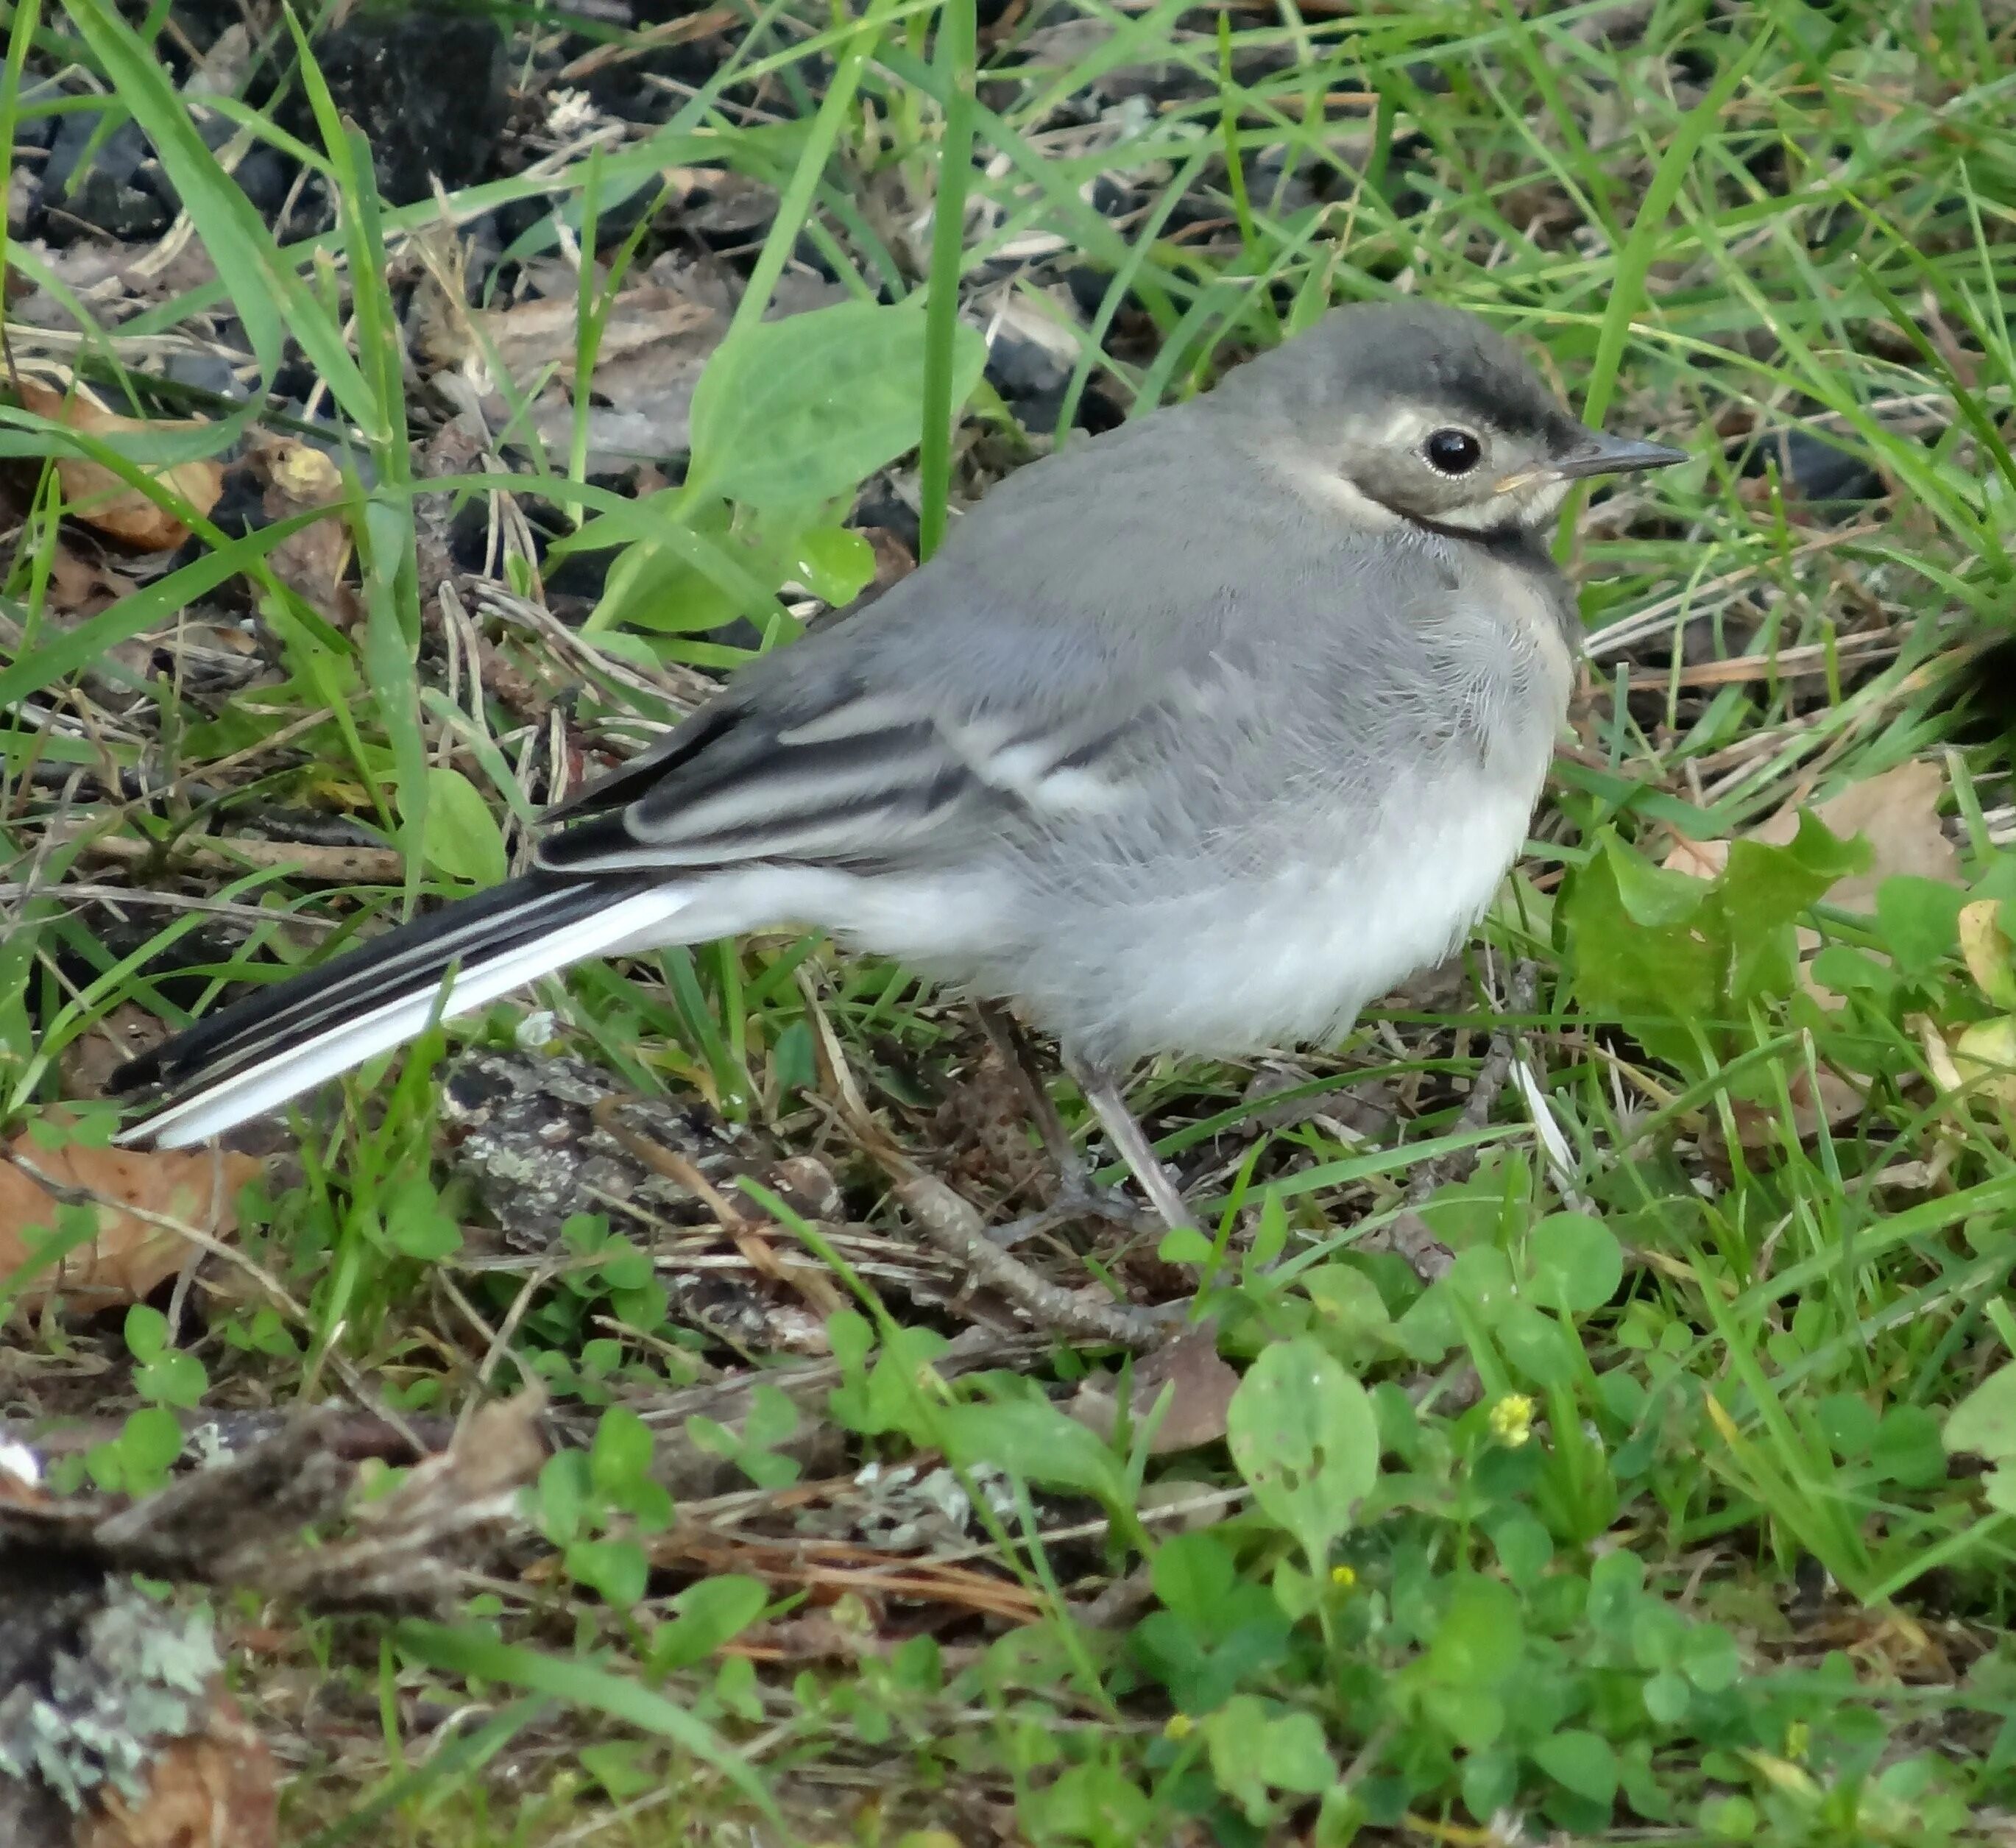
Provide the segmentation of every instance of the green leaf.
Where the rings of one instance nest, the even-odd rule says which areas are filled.
[[[1974,1454],[1999,1463],[2016,1459],[2016,1363],[2006,1363],[1958,1404],[1947,1416],[1941,1438],[1947,1452]]]
[[[604,1741],[581,1747],[576,1755],[582,1767],[600,1784],[611,1798],[621,1803],[639,1796],[662,1779],[664,1771],[655,1759],[638,1741]]]
[[[1618,1769],[1615,1753],[1607,1740],[1597,1733],[1571,1728],[1558,1733],[1535,1746],[1532,1753],[1536,1764],[1563,1787],[1600,1805],[1608,1806],[1615,1800],[1618,1781]]]
[[[695,1715],[636,1681],[576,1657],[549,1656],[469,1630],[409,1620],[398,1627],[396,1641],[408,1655],[437,1668],[548,1694],[578,1710],[596,1712],[670,1739],[720,1771],[773,1823],[779,1819],[776,1806],[749,1763]]]
[[[621,1504],[638,1483],[649,1480],[653,1453],[653,1440],[650,1428],[634,1412],[623,1407],[612,1405],[601,1414],[589,1451],[590,1479],[596,1490],[611,1501]]]
[[[499,824],[481,794],[466,777],[451,768],[436,766],[427,770],[423,856],[429,865],[446,875],[487,886],[503,882],[508,873],[508,858]]]
[[[1302,1711],[1281,1711],[1250,1693],[1233,1695],[1206,1721],[1205,1733],[1212,1772],[1221,1789],[1240,1803],[1251,1821],[1259,1821],[1268,1814],[1267,1792],[1273,1789],[1309,1796],[1328,1789],[1337,1781],[1337,1768],[1326,1747],[1322,1728],[1314,1716]]]
[[[1643,1687],[1642,1697],[1648,1716],[1664,1725],[1679,1725],[1686,1717],[1693,1700],[1689,1683],[1683,1676],[1671,1670],[1663,1670],[1649,1677]]]
[[[1612,877],[1624,915],[1633,924],[1651,927],[1670,926],[1690,919],[1698,911],[1711,890],[1707,883],[1687,874],[1657,867],[1611,832],[1603,841],[1603,853]]]
[[[802,533],[790,551],[787,576],[826,604],[839,607],[851,602],[874,578],[875,559],[873,547],[859,532],[837,525],[818,526]]]
[[[397,1181],[386,1197],[383,1210],[387,1241],[403,1255],[423,1261],[437,1261],[452,1255],[462,1247],[462,1232],[455,1218],[445,1210],[435,1188],[423,1173]]]
[[[949,1459],[959,1467],[988,1462],[1028,1481],[1093,1494],[1112,1509],[1132,1502],[1123,1468],[1109,1446],[1088,1428],[1046,1400],[1030,1399],[997,1403],[970,1403],[947,1408],[941,1417],[942,1441]]]
[[[174,1412],[164,1406],[152,1406],[134,1411],[124,1419],[116,1444],[124,1486],[131,1494],[143,1494],[160,1485],[181,1454],[185,1439],[181,1423]]]
[[[829,501],[851,492],[869,475],[917,445],[920,436],[926,330],[923,315],[915,307],[850,302],[780,319],[737,326],[712,358],[694,393],[688,491],[715,494],[758,507]],[[962,325],[955,354],[952,403],[963,404],[977,383],[985,363],[985,342],[976,329]]]
[[[167,1346],[168,1328],[166,1315],[146,1303],[135,1303],[128,1308],[124,1323],[124,1337],[129,1351],[135,1360],[145,1364],[158,1357]]]
[[[208,1384],[206,1368],[195,1356],[171,1350],[164,1351],[134,1372],[134,1390],[139,1397],[153,1404],[189,1410],[200,1404]]]
[[[1433,1684],[1446,1688],[1493,1689],[1511,1677],[1524,1659],[1525,1648],[1520,1603],[1512,1588],[1494,1579],[1469,1575],[1457,1582],[1428,1652],[1417,1666]]]
[[[1448,1271],[1434,1288],[1447,1289],[1487,1326],[1494,1324],[1517,1300],[1510,1264],[1504,1253],[1492,1247],[1481,1246],[1457,1252]]]
[[[1787,997],[1794,987],[1795,922],[1840,878],[1867,864],[1867,845],[1840,841],[1810,814],[1802,816],[1795,840],[1781,847],[1748,839],[1733,843],[1723,874],[1708,883],[1655,868],[1607,830],[1586,865],[1575,872],[1557,909],[1578,999],[1586,1013],[1622,1022],[1654,1055],[1686,1070],[1700,1067],[1697,1034],[1727,1054],[1754,1003]],[[1680,886],[1691,886],[1698,895],[1690,904]]]
[[[1703,1623],[1689,1633],[1680,1649],[1680,1666],[1690,1682],[1705,1692],[1721,1692],[1734,1685],[1742,1670],[1741,1656],[1733,1636],[1719,1625]]]
[[[610,1604],[620,1609],[627,1609],[643,1598],[648,1581],[648,1562],[642,1548],[632,1540],[586,1539],[573,1541],[564,1551],[563,1564],[573,1579],[592,1588]]]
[[[1375,1415],[1363,1387],[1312,1339],[1299,1337],[1273,1344],[1262,1352],[1234,1393],[1228,1412],[1228,1440],[1233,1458],[1262,1509],[1298,1541],[1319,1578],[1327,1569],[1329,1548],[1351,1526],[1357,1505],[1372,1490],[1377,1477],[1380,1446]]]
[[[1558,1320],[1528,1302],[1511,1304],[1492,1330],[1507,1359],[1530,1382],[1543,1387],[1566,1385],[1578,1372],[1575,1341]]]
[[[1570,1313],[1588,1313],[1608,1304],[1622,1282],[1622,1253],[1618,1240],[1600,1221],[1583,1213],[1564,1212],[1550,1215],[1532,1228],[1526,1253],[1533,1272],[1532,1294],[1543,1306]]]
[[[760,1581],[745,1576],[729,1574],[700,1580],[672,1599],[675,1620],[661,1627],[651,1638],[648,1656],[654,1674],[668,1675],[705,1659],[758,1619],[769,1602],[769,1588]]]
[[[1206,1530],[1172,1537],[1157,1550],[1151,1569],[1151,1583],[1157,1598],[1169,1610],[1201,1628],[1209,1628],[1215,1615],[1232,1595],[1237,1580],[1235,1561],[1223,1542]]]
[[[1917,875],[1899,874],[1885,879],[1876,893],[1876,917],[1880,933],[1899,971],[1909,978],[1924,976],[1958,948],[1958,917],[1969,898],[1966,892],[1946,883]]]
[[[1333,1263],[1317,1267],[1303,1274],[1298,1281],[1316,1309],[1317,1332],[1342,1356],[1351,1360],[1377,1353],[1394,1340],[1392,1318],[1374,1281],[1365,1271],[1352,1264]]]

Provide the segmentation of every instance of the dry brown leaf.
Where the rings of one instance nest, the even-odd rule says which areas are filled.
[[[261,1170],[256,1159],[241,1154],[140,1151],[70,1145],[50,1149],[23,1131],[0,1162],[0,1278],[9,1275],[37,1253],[58,1221],[58,1203],[23,1167],[23,1162],[57,1185],[87,1191],[98,1221],[97,1235],[37,1269],[14,1300],[33,1310],[58,1294],[78,1307],[95,1310],[141,1300],[178,1270],[193,1252],[187,1239],[126,1208],[189,1224],[221,1239],[234,1232],[236,1192]]]
[[[1129,1417],[1137,1429],[1152,1415],[1167,1389],[1168,1400],[1150,1437],[1150,1454],[1163,1455],[1214,1442],[1225,1436],[1229,1406],[1240,1375],[1218,1355],[1215,1324],[1206,1321],[1139,1359],[1133,1368]],[[1117,1423],[1117,1408],[1110,1380],[1086,1380],[1067,1407],[1071,1416],[1109,1441]]]
[[[1936,764],[1914,760],[1852,785],[1820,804],[1787,804],[1748,832],[1748,838],[1771,845],[1787,845],[1797,835],[1800,809],[1805,806],[1838,837],[1865,837],[1872,851],[1868,868],[1838,880],[1826,895],[1826,903],[1841,909],[1872,910],[1877,887],[1888,877],[1905,873],[1955,885],[1962,883],[1957,852],[1943,832],[1938,814],[1938,801],[1946,784],[1943,773]],[[1727,865],[1728,841],[1697,842],[1679,836],[1662,863],[1665,868],[1708,879],[1718,876]]]
[[[81,457],[63,457],[56,465],[67,511],[83,522],[139,550],[172,550],[188,538],[189,529],[183,522],[106,467]],[[23,408],[116,448],[123,436],[201,427],[199,420],[137,420],[110,412],[80,383],[62,390],[34,377],[20,376],[13,383]],[[223,466],[214,458],[203,458],[143,471],[201,514],[207,515],[222,493]]]
[[[277,1841],[278,1770],[268,1748],[220,1685],[216,1690],[203,1731],[173,1741],[158,1753],[148,1767],[149,1789],[135,1803],[109,1792],[103,1808],[78,1820],[75,1848],[272,1848]]]
[[[132,580],[81,554],[59,539],[52,555],[48,602],[51,609],[68,616],[86,618],[97,614],[124,597],[132,594],[137,587]]]
[[[100,1022],[96,1030],[72,1041],[62,1053],[59,1064],[64,1097],[74,1099],[95,1099],[107,1096],[110,1077],[122,1065],[164,1037],[165,1026],[158,1016],[131,1002],[121,1005]]]
[[[1867,1102],[1860,1089],[1823,1066],[1818,1069],[1816,1088],[1803,1069],[1791,1073],[1787,1088],[1792,1106],[1791,1124],[1802,1142],[1815,1139],[1823,1123],[1831,1130],[1856,1119]],[[1747,1152],[1759,1155],[1779,1146],[1781,1119],[1778,1112],[1737,1098],[1730,1106],[1737,1123],[1738,1142]]]
[[[344,580],[353,548],[350,526],[339,512],[333,511],[275,545],[268,556],[279,577],[339,630],[348,631],[362,613],[355,593]],[[268,519],[275,521],[323,508],[336,509],[346,495],[341,471],[330,456],[311,444],[263,431],[247,438],[247,460],[254,474],[264,485],[261,508]]]

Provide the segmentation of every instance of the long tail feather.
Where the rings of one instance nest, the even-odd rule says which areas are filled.
[[[345,953],[329,964],[230,1005],[122,1069],[113,1082],[122,1091],[159,1087],[164,1093],[153,1110],[121,1134],[120,1142],[175,1149],[202,1142],[417,1034],[438,1009],[444,1019],[466,1012],[577,962],[647,940],[671,940],[670,921],[688,901],[661,880],[580,878],[535,872],[437,911]]]

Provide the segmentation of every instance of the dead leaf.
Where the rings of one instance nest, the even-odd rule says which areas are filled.
[[[276,575],[338,630],[348,631],[362,613],[356,595],[344,580],[352,551],[351,529],[340,512],[333,510],[277,543],[268,554]],[[323,508],[337,509],[346,498],[343,473],[331,457],[312,444],[272,433],[259,432],[247,438],[247,461],[254,476],[264,484],[261,508],[268,519],[275,521]]]
[[[1730,843],[1726,840],[1697,841],[1686,836],[1675,836],[1674,844],[1662,862],[1662,868],[1708,881],[1719,876],[1726,866]]]
[[[1855,1120],[1864,1109],[1866,1099],[1861,1090],[1825,1066],[1817,1070],[1817,1087],[1810,1082],[1805,1069],[1791,1073],[1787,1088],[1792,1106],[1791,1122],[1802,1143],[1815,1140],[1823,1122],[1830,1131]],[[1741,1098],[1731,1102],[1740,1146],[1753,1155],[1762,1155],[1780,1146],[1783,1120],[1779,1112]]]
[[[107,468],[81,456],[59,457],[56,463],[67,511],[77,519],[139,550],[171,551],[188,538],[189,529],[182,521]],[[74,381],[63,390],[35,378],[21,376],[13,380],[22,407],[67,428],[93,437],[116,448],[121,437],[202,427],[201,420],[143,420],[125,418],[109,410],[82,385]],[[202,458],[142,470],[203,516],[214,506],[222,491],[223,466],[214,458]]]
[[[278,1771],[270,1750],[220,1684],[215,1688],[203,1731],[173,1740],[148,1765],[149,1787],[139,1801],[130,1803],[114,1790],[106,1792],[103,1808],[79,1820],[74,1838],[77,1848],[272,1848],[277,1841]]]
[[[532,397],[529,424],[542,444],[563,448],[573,440],[574,383],[578,369],[578,296],[570,289],[501,310],[470,310],[454,294],[454,266],[445,264],[441,276],[431,278],[416,342],[439,368],[435,386],[464,411],[477,412],[489,429],[505,429],[513,419],[512,398]],[[692,393],[725,326],[725,315],[679,288],[642,280],[621,290],[610,305],[596,346],[587,421],[589,448],[597,458],[616,462],[678,452],[687,447]],[[511,382],[508,394],[498,380],[499,372]]]
[[[64,1096],[75,1099],[95,1099],[108,1095],[107,1084],[115,1070],[164,1037],[165,1026],[158,1016],[130,1002],[121,1005],[99,1023],[97,1029],[70,1042],[61,1055],[59,1065]]]
[[[1227,1411],[1240,1375],[1218,1355],[1216,1325],[1206,1320],[1138,1360],[1132,1370],[1129,1416],[1137,1429],[1151,1417],[1167,1391],[1168,1399],[1150,1439],[1150,1454],[1160,1456],[1215,1442],[1226,1433]],[[1109,1441],[1118,1422],[1113,1376],[1106,1376],[1083,1382],[1067,1407],[1071,1415]]]
[[[1769,845],[1788,845],[1797,835],[1801,807],[1806,807],[1836,836],[1845,839],[1859,836],[1868,841],[1872,854],[1867,870],[1838,879],[1826,895],[1825,902],[1838,908],[1862,911],[1873,910],[1877,890],[1885,879],[1903,873],[1961,885],[1958,854],[1941,826],[1937,804],[1945,786],[1945,775],[1937,764],[1914,760],[1849,786],[1820,804],[1790,802],[1751,830],[1746,837]],[[1730,843],[1677,837],[1662,863],[1665,868],[1705,879],[1717,877],[1726,866]]]
[[[192,1225],[221,1239],[236,1231],[236,1193],[261,1171],[256,1158],[233,1153],[136,1151],[71,1144],[49,1149],[25,1131],[14,1140],[0,1167],[0,1278],[9,1276],[41,1252],[58,1221],[58,1203],[21,1166],[23,1162],[56,1184],[88,1192],[97,1222],[96,1235],[36,1269],[14,1300],[33,1310],[59,1295],[83,1309],[96,1309],[139,1300],[179,1270],[193,1251],[189,1242],[167,1228],[138,1217],[131,1209]]]

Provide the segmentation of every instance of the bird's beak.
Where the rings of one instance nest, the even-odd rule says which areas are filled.
[[[1494,493],[1503,494],[1543,484],[1550,484],[1605,474],[1644,471],[1672,466],[1689,459],[1686,451],[1657,443],[1586,431],[1584,440],[1566,455],[1539,467],[1524,470],[1501,480],[1495,486]]]

